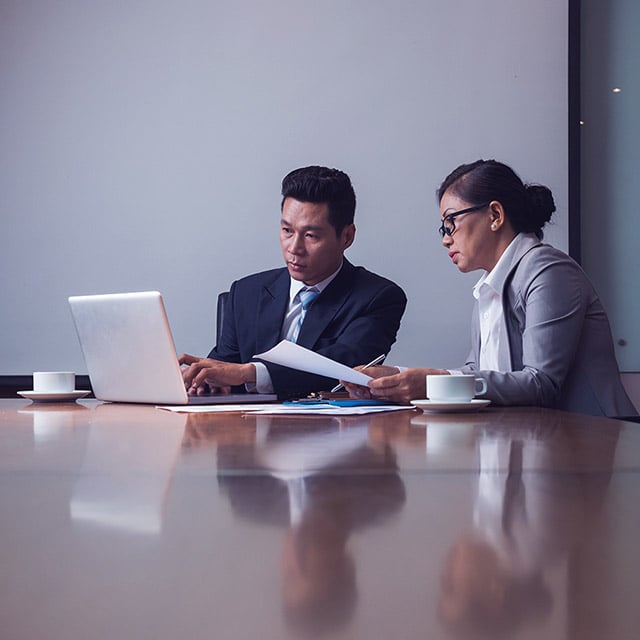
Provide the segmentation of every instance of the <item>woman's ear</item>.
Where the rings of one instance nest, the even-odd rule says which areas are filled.
[[[489,207],[490,214],[491,218],[491,230],[496,231],[498,230],[505,224],[506,218],[503,206],[499,201],[495,200],[490,202]]]

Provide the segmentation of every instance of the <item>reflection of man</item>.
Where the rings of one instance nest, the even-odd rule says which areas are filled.
[[[282,593],[285,618],[291,627],[314,634],[344,625],[354,610],[356,599],[355,565],[348,549],[348,538],[353,531],[380,521],[397,511],[405,499],[404,486],[396,471],[395,459],[389,446],[371,447],[366,424],[359,425],[356,419],[338,420],[320,417],[315,424],[297,428],[293,419],[256,417],[256,447],[218,446],[219,484],[227,494],[234,512],[248,519],[286,528],[282,556],[283,587]],[[223,473],[234,469],[251,469],[251,474]]]
[[[335,522],[332,513],[320,511],[307,513],[299,524],[288,529],[284,539],[282,559],[282,596],[285,616],[290,626],[301,629],[321,630],[325,628],[338,626],[349,619],[355,607],[357,595],[354,563],[347,549],[348,531],[342,522]]]
[[[443,570],[439,614],[448,629],[466,635],[491,638],[512,637],[518,628],[526,624],[538,624],[550,610],[553,602],[546,574],[547,569],[566,560],[588,528],[590,514],[598,508],[609,477],[616,441],[611,437],[610,448],[590,449],[585,432],[573,434],[557,425],[547,423],[530,431],[490,429],[480,433],[477,448],[480,469],[477,477],[472,530],[461,535],[450,548]],[[572,460],[588,461],[590,468],[602,469],[603,474],[578,473]]]
[[[231,386],[240,386],[239,391],[275,392],[281,397],[305,395],[309,392],[330,389],[336,381],[253,359],[254,355],[269,349],[283,339],[291,340],[349,366],[355,366],[389,351],[395,339],[406,304],[406,298],[402,290],[392,282],[361,267],[355,267],[344,258],[344,252],[354,241],[355,194],[348,175],[338,170],[321,167],[307,167],[292,171],[283,179],[280,233],[280,244],[286,267],[254,274],[233,283],[225,313],[220,340],[206,359],[183,354],[179,361],[186,366],[182,375],[191,394],[203,394],[210,390],[227,392]]]

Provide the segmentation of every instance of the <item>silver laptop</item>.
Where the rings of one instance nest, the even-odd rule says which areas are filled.
[[[189,396],[185,388],[161,294],[155,291],[142,292],[98,295],[70,296],[69,303],[95,397],[104,401],[162,404],[166,405],[265,402],[277,400],[276,394],[245,394]]]

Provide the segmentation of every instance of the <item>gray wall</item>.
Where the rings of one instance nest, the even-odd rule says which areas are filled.
[[[444,176],[460,163],[490,156],[509,162],[526,179],[549,185],[558,203],[556,224],[546,233],[549,242],[567,249],[567,1],[377,0],[304,2],[290,0],[221,2],[156,0],[116,2],[2,0],[0,7],[0,293],[0,374],[25,374],[37,369],[69,369],[86,372],[65,298],[72,294],[158,289],[164,293],[177,350],[203,355],[213,344],[215,295],[238,276],[282,264],[278,243],[279,181],[291,168],[316,163],[339,167],[351,174],[358,197],[356,242],[347,257],[399,282],[411,301],[390,361],[409,365],[454,366],[467,354],[471,288],[479,274],[460,275],[440,247],[435,189]]]

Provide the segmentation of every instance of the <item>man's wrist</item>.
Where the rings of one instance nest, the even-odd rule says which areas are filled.
[[[256,380],[256,368],[253,363],[247,363],[242,365],[241,364],[242,370],[242,376],[244,384],[255,384]]]

